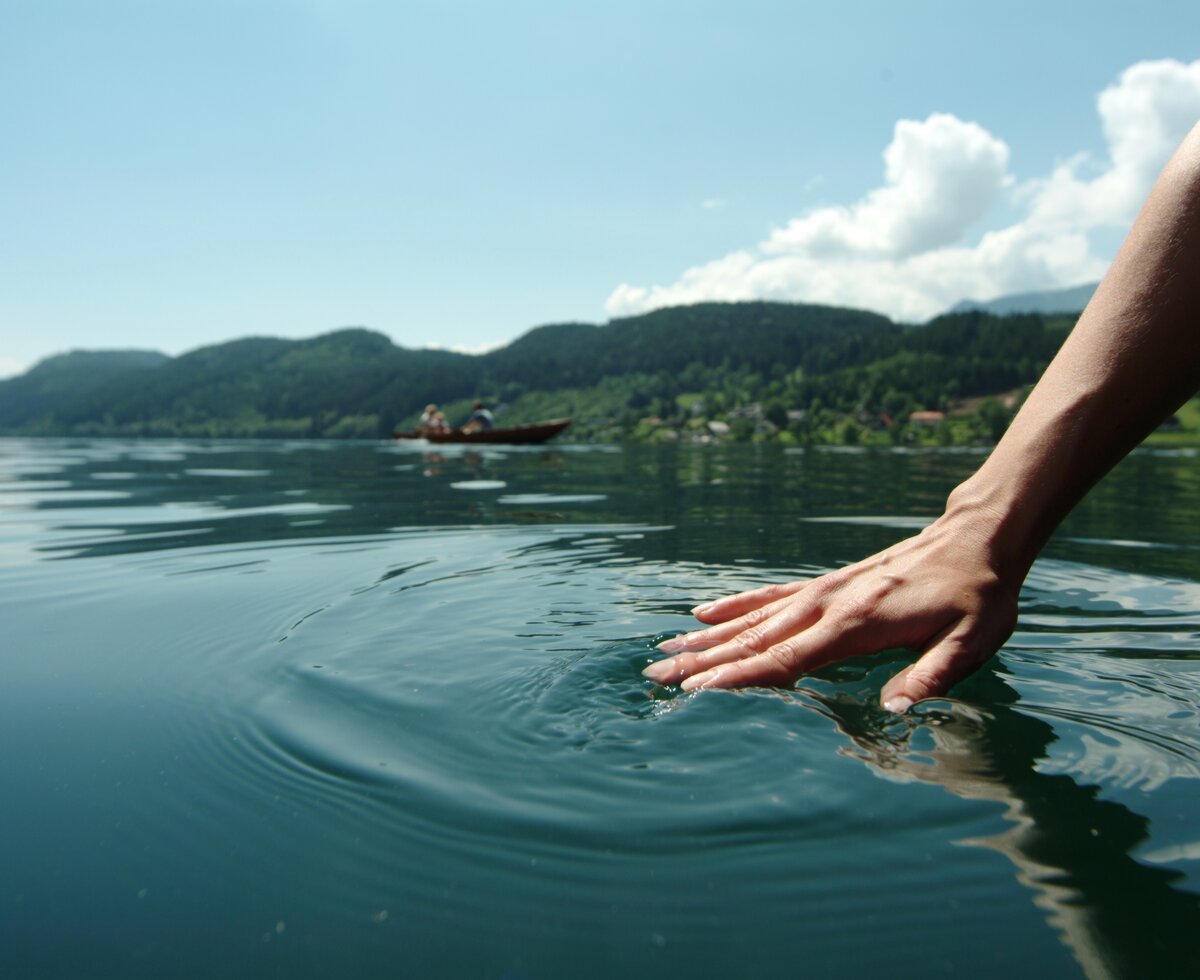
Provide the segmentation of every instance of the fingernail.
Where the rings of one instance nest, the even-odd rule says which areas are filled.
[[[703,603],[692,608],[690,611],[693,615],[698,617],[707,613],[712,607],[713,603]]]
[[[686,692],[704,688],[713,684],[717,681],[722,671],[715,669],[709,671],[689,677],[680,684],[681,689]]]
[[[911,708],[913,701],[909,698],[902,695],[898,695],[884,702],[883,706],[885,710],[897,714],[904,714]]]
[[[683,649],[685,642],[683,637],[673,637],[658,644],[655,648],[665,653],[673,653]]]
[[[642,672],[643,676],[657,683],[664,684],[668,682],[674,675],[676,671],[676,666],[674,661],[669,659],[651,664],[644,668]]]

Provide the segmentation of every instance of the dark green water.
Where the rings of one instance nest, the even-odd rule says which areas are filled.
[[[906,660],[894,652],[828,669],[787,691],[672,693],[640,678],[656,636],[688,628],[691,605],[736,589],[827,569],[888,545],[937,514],[945,494],[980,462],[973,454],[785,453],[752,447],[503,449],[484,454],[362,444],[0,441],[0,734],[5,796],[0,813],[0,974],[13,977],[827,977],[1197,976],[1200,956],[1200,458],[1141,452],[1123,463],[1066,524],[1026,582],[1020,629],[990,667],[945,698],[897,719],[877,708],[878,689]]]

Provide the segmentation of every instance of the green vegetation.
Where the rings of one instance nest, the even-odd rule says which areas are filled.
[[[501,425],[571,415],[573,440],[645,441],[776,440],[789,445],[962,445],[994,442],[1001,435],[1024,394],[1044,369],[1073,325],[1073,316],[995,316],[977,311],[940,317],[923,326],[905,328],[873,313],[828,307],[756,302],[678,307],[598,325],[562,324],[536,328],[502,349],[478,356],[397,347],[385,336],[363,329],[346,329],[301,342],[256,337],[204,348],[173,358],[151,352],[77,352],[48,359],[20,378],[0,382],[0,431],[6,434],[240,437],[386,438],[394,428],[411,428],[425,403],[438,402],[453,422],[466,418],[472,398],[481,397],[496,407]],[[1191,402],[1157,439],[1173,443],[1200,440],[1200,408]]]
[[[23,377],[0,383],[0,430],[9,433],[102,435],[374,438],[389,435],[398,404],[406,411],[449,392],[471,391],[478,383],[479,367],[475,358],[443,351],[410,351],[395,347],[388,337],[362,329],[347,329],[305,341],[253,338],[202,348],[146,367],[114,366],[87,389],[56,398],[50,383],[57,373],[56,358],[42,363]],[[69,356],[76,364],[103,357],[95,353],[77,352]]]
[[[1168,448],[1176,446],[1193,446],[1200,445],[1200,395],[1187,402],[1154,433],[1149,436],[1146,441],[1147,445]]]

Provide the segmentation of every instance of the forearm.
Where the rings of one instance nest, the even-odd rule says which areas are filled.
[[[646,667],[645,675],[660,683],[682,683],[685,689],[786,683],[825,664],[891,647],[915,649],[920,657],[886,684],[879,697],[885,708],[902,713],[916,701],[943,694],[1001,647],[1016,623],[1018,590],[1032,562],[1056,526],[1089,488],[1200,385],[1200,127],[1195,129],[1168,165],[1095,297],[1002,440],[978,472],[951,494],[944,516],[920,533],[860,562],[812,580],[765,587],[698,606],[694,615],[708,627],[663,642],[661,652],[674,655]]]
[[[985,464],[951,496],[946,516],[976,526],[992,539],[999,566],[1022,578],[1048,537],[1079,499],[1116,463],[1200,386],[1200,125],[1186,139],[1164,171],[1098,291],[1060,351]]]

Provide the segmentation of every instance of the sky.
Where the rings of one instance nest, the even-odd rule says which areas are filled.
[[[918,323],[964,299],[1071,286],[1101,277],[1160,167],[1200,114],[1200,3],[1185,2],[860,2],[473,0],[0,0],[0,378],[66,349],[145,348],[177,354],[250,334],[302,338],[353,325],[381,331],[403,346],[481,350],[504,344],[541,323],[606,320],[676,303],[760,298],[857,306]]]

